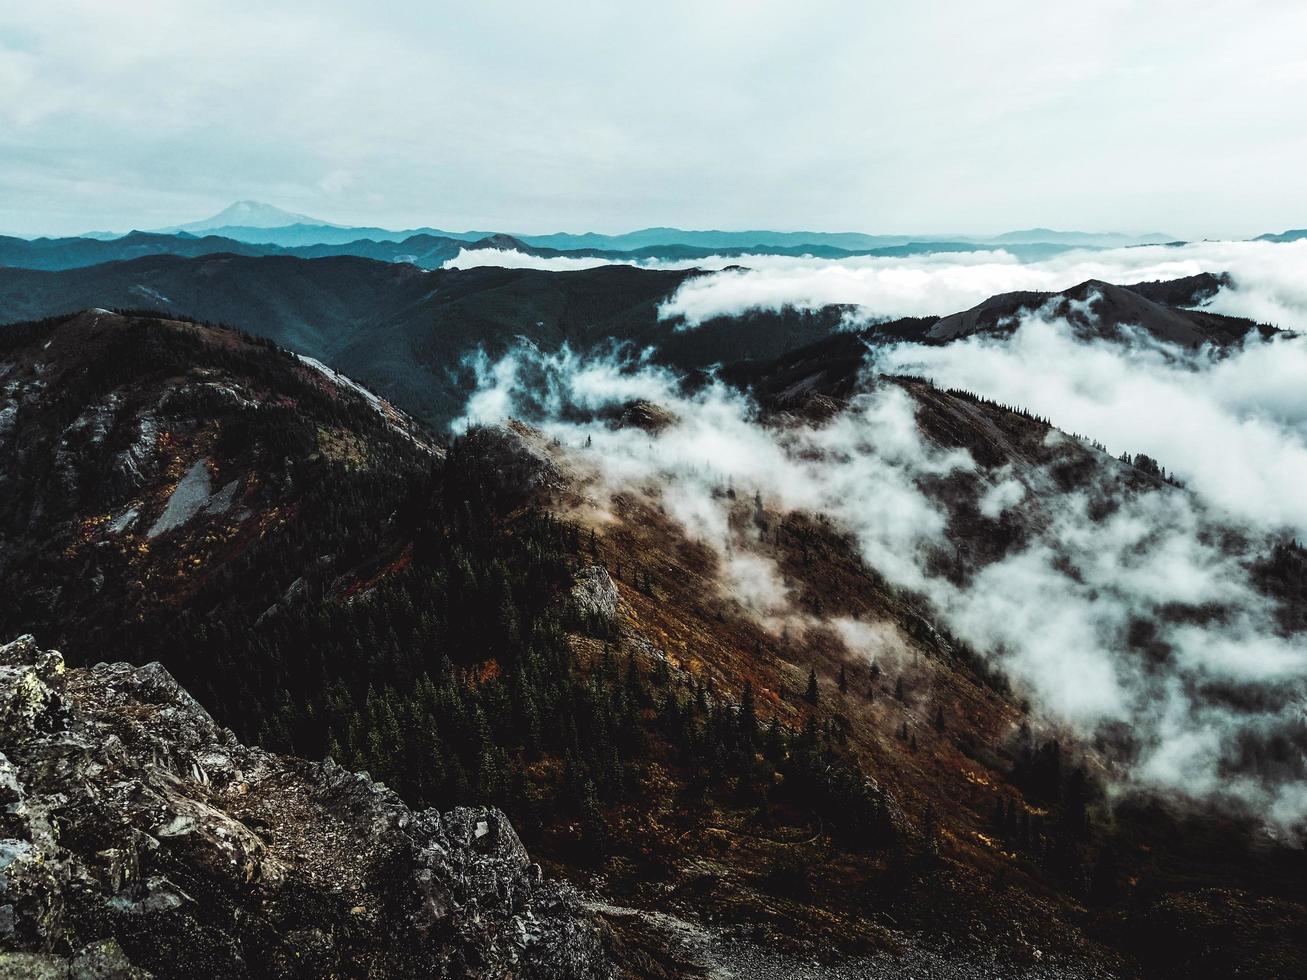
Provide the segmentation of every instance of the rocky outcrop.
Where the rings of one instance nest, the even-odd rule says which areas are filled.
[[[562,477],[554,461],[540,445],[544,438],[541,433],[515,420],[487,426],[469,431],[467,438],[469,450],[488,463],[487,471],[495,473],[497,483],[492,489],[498,494],[511,498],[526,498],[540,489],[562,485]]]
[[[672,412],[664,407],[639,398],[627,404],[620,411],[619,426],[638,428],[655,435],[678,423],[680,419]]]
[[[213,719],[160,665],[103,664],[66,671],[61,656],[25,637],[0,648],[0,975],[8,977],[386,976],[592,978],[612,975],[605,935],[567,887],[543,880],[504,814],[493,808],[412,811],[388,788],[334,764],[287,758],[242,745]]]
[[[598,565],[590,565],[578,571],[571,594],[578,609],[584,614],[610,621],[616,617],[620,595],[607,569]]]

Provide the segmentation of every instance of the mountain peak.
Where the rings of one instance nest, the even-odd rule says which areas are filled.
[[[168,232],[187,231],[194,232],[226,227],[276,228],[299,224],[332,227],[339,227],[326,221],[299,213],[290,212],[266,203],[252,200],[238,200],[209,218],[160,230]]]
[[[529,246],[519,239],[511,235],[500,233],[496,233],[477,240],[466,247],[473,249],[491,249],[520,251],[525,252],[531,250]]]

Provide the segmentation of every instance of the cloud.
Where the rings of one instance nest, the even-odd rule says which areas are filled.
[[[902,386],[872,378],[842,413],[820,424],[768,421],[746,396],[718,382],[688,389],[674,373],[637,358],[579,356],[568,350],[547,354],[525,346],[497,362],[474,361],[480,385],[464,421],[491,421],[489,409],[536,424],[596,474],[599,490],[647,493],[693,538],[718,553],[722,596],[773,629],[828,627],[857,655],[893,656],[900,647],[891,624],[835,618],[827,622],[792,607],[782,576],[750,521],[731,520],[736,503],[726,489],[760,495],[769,510],[819,513],[850,534],[864,562],[894,585],[923,597],[949,631],[996,661],[1047,716],[1091,733],[1128,733],[1120,757],[1126,783],[1194,798],[1239,801],[1289,826],[1307,817],[1307,736],[1303,730],[1307,646],[1280,631],[1274,603],[1256,590],[1247,566],[1272,540],[1255,507],[1233,524],[1229,508],[1209,506],[1206,488],[1129,488],[1115,459],[1100,453],[1094,474],[1071,492],[1060,490],[1049,471],[1027,462],[985,470],[966,451],[935,446],[920,434],[914,400]],[[1011,514],[1027,535],[1004,555],[969,565],[960,580],[937,572],[939,556],[959,554],[960,539],[950,513],[957,494],[970,494],[982,514]],[[1116,367],[1140,376],[1120,382],[1128,391],[1151,375],[1168,395],[1182,372],[1222,371],[1222,363],[1176,365],[1145,352],[1120,355]],[[673,421],[656,434],[612,422],[621,407],[638,398],[670,411]],[[1255,391],[1237,386],[1226,395],[1202,377],[1191,389],[1196,402],[1252,400]],[[1098,358],[1108,356],[1092,346],[1079,351],[1090,393],[1100,384]],[[1024,327],[1041,344],[1071,343],[1053,325],[1035,322]],[[1053,448],[1089,452],[1068,439]],[[1286,392],[1272,392],[1270,400],[1293,404]],[[1017,356],[998,367],[1016,372]],[[998,356],[978,347],[971,356]]]
[[[671,224],[693,227],[806,227],[942,233],[1051,223],[1059,227],[1123,227],[1183,235],[1257,233],[1306,213],[1300,134],[1307,130],[1307,81],[1299,70],[1307,12],[1295,3],[1260,4],[1255,14],[1233,19],[1218,5],[1190,5],[1181,19],[1168,4],[1004,4],[1004,10],[950,0],[947,11],[841,2],[812,11],[780,3],[565,5],[512,4],[511,13],[466,4],[454,12],[414,2],[387,4],[383,14],[338,0],[255,3],[49,0],[0,6],[0,223],[30,233],[168,225],[192,220],[244,196],[344,223],[547,231]],[[367,176],[364,184],[334,197],[315,184],[338,167]],[[694,84],[650,84],[651,71],[672,63],[694,65]],[[1074,52],[1040,40],[1075,36]],[[168,86],[143,91],[144,77],[168,78]],[[371,190],[384,198],[384,211],[368,205]],[[985,52],[985,72],[975,72],[975,52]],[[90,182],[108,193],[79,193]]]
[[[584,270],[612,264],[667,270],[703,269],[710,274],[687,279],[660,307],[660,317],[694,328],[713,318],[737,316],[756,311],[778,312],[788,308],[811,311],[834,305],[853,307],[844,317],[849,328],[906,316],[943,315],[967,309],[1000,292],[1025,291],[1057,292],[1093,278],[1120,284],[1181,278],[1204,272],[1230,274],[1232,281],[1203,306],[1208,310],[1297,330],[1307,330],[1307,240],[1292,242],[1205,242],[1176,246],[1145,246],[1098,250],[1071,250],[1043,260],[1026,262],[1001,249],[966,252],[940,252],[896,258],[866,256],[835,259],[748,254],[668,261],[652,259],[632,260],[535,255],[503,249],[464,249],[442,266],[457,269],[492,266],[560,272]]]
[[[360,182],[357,174],[347,169],[337,168],[326,174],[317,182],[317,186],[329,196],[336,197],[348,191]]]
[[[1146,246],[1100,250],[1072,250],[1041,261],[1023,262],[1003,250],[962,253],[938,253],[900,258],[857,257],[838,260],[757,256],[695,263],[706,269],[721,268],[713,274],[688,280],[662,305],[659,315],[695,326],[716,317],[786,309],[814,310],[831,305],[856,306],[863,322],[911,316],[944,315],[969,308],[996,294],[1022,290],[1057,292],[1093,278],[1120,284],[1179,278],[1205,272],[1230,272],[1235,284],[1220,291],[1206,308],[1294,329],[1307,329],[1307,241],[1287,243],[1251,242],[1205,242],[1176,246]],[[727,263],[748,269],[722,269]]]
[[[440,268],[461,270],[484,267],[496,267],[514,269],[533,269],[552,272],[565,272],[580,271],[615,264],[636,265],[636,262],[615,262],[602,258],[590,258],[566,256],[541,256],[510,249],[468,249],[464,248],[454,257],[443,262]]]
[[[1109,340],[1079,341],[1065,322],[1046,310],[1027,316],[1009,337],[971,337],[942,346],[898,345],[875,350],[876,365],[887,373],[923,374],[943,386],[973,390],[1002,403],[1022,406],[1063,429],[1101,440],[1113,452],[1145,453],[1159,461],[1229,519],[1268,529],[1285,528],[1307,540],[1307,497],[1295,490],[1307,482],[1307,336],[1262,340],[1254,334],[1230,351],[1186,351],[1149,342],[1127,345]]]

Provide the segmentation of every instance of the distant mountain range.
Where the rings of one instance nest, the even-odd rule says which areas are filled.
[[[510,234],[514,239],[534,247],[570,251],[637,252],[642,250],[687,247],[720,252],[724,250],[795,250],[799,254],[821,249],[856,253],[915,244],[962,243],[971,247],[986,245],[1059,245],[1071,247],[1111,247],[1172,242],[1176,237],[1163,233],[1131,234],[1108,232],[1058,231],[1041,227],[988,236],[967,234],[900,235],[835,232],[755,230],[733,231],[652,227],[619,234],[586,233]],[[156,234],[203,234],[251,244],[275,245],[285,248],[326,244],[340,245],[364,240],[398,242],[421,235],[466,242],[478,241],[496,233],[490,230],[451,231],[429,227],[395,230],[372,226],[345,226],[255,201],[240,200],[207,219],[153,230]],[[104,240],[116,237],[106,232],[91,232],[79,237]]]
[[[1269,233],[1258,236],[1257,241],[1283,242],[1289,242],[1307,239],[1307,229],[1294,229],[1279,233]]]
[[[476,244],[428,235],[415,235],[402,241],[359,239],[343,244],[327,243],[293,246],[253,243],[223,236],[133,231],[123,236],[110,239],[97,239],[84,237],[30,240],[0,236],[0,266],[54,271],[130,260],[153,255],[192,257],[217,254],[252,256],[286,255],[301,258],[317,258],[347,255],[389,262],[404,262],[424,268],[436,268],[465,248]]]
[[[279,234],[289,229],[271,229],[262,237],[280,237],[284,242],[317,237],[349,239],[297,244],[281,244],[249,240],[255,229],[224,229],[247,237],[220,234],[195,235],[189,232],[133,232],[114,238],[79,237],[26,239],[0,236],[0,266],[56,271],[155,255],[191,257],[215,254],[252,255],[284,255],[302,258],[318,258],[344,255],[410,264],[434,270],[466,249],[499,249],[544,257],[596,259],[625,262],[666,261],[695,261],[713,256],[738,257],[757,254],[803,256],[836,259],[858,256],[900,257],[912,254],[973,251],[993,246],[968,242],[916,241],[855,251],[819,244],[714,247],[680,244],[648,245],[632,250],[588,248],[564,249],[541,246],[510,235],[490,234],[472,241],[432,232],[416,232],[401,239],[381,237],[351,237],[369,230],[320,228],[323,234]],[[1003,248],[1023,260],[1037,260],[1077,246],[1048,243],[1014,243]],[[318,226],[291,226],[312,231]]]
[[[986,239],[975,239],[1001,245],[1016,244],[1059,244],[1082,247],[1121,247],[1146,244],[1166,244],[1176,241],[1175,237],[1159,232],[1132,235],[1112,232],[1098,233],[1075,231],[1060,231],[1044,228],[1034,228],[1003,233]]]
[[[854,233],[685,231],[658,227],[621,235],[580,234],[516,235],[487,232],[451,232],[429,228],[395,231],[380,228],[335,226],[252,202],[238,202],[212,218],[173,228],[113,235],[99,232],[73,237],[28,239],[0,236],[0,267],[56,271],[158,255],[190,257],[218,254],[319,258],[346,255],[437,269],[465,249],[499,249],[550,258],[581,258],[628,262],[665,261],[690,262],[715,256],[738,257],[760,254],[838,259],[860,256],[893,257],[942,252],[967,252],[1000,247],[1024,261],[1039,260],[1069,249],[1108,247],[1162,239],[1166,236],[1093,235],[1088,233],[1039,230],[1012,232],[995,239],[877,236]],[[276,226],[262,223],[301,218],[309,221]],[[251,221],[258,224],[224,224],[231,220]]]
[[[238,201],[207,219],[149,231],[134,230],[123,234],[100,231],[69,237],[32,239],[0,236],[0,267],[59,270],[158,255],[193,257],[216,254],[310,258],[352,256],[412,264],[425,269],[438,268],[467,248],[494,248],[545,257],[595,258],[610,261],[693,261],[713,256],[738,257],[760,254],[838,259],[858,256],[895,257],[936,252],[965,252],[1001,248],[1024,261],[1035,261],[1071,249],[1117,248],[1151,244],[1180,244],[1173,236],[1162,232],[1142,233],[1063,231],[1039,227],[989,235],[874,235],[855,232],[691,230],[657,226],[619,234],[585,233],[520,234],[483,230],[453,231],[429,227],[396,230],[373,226],[346,226],[254,201]],[[1289,242],[1307,238],[1307,228],[1260,235],[1256,241]]]

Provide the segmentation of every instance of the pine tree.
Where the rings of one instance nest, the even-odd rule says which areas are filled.
[[[582,788],[580,806],[580,825],[583,842],[597,854],[602,855],[606,852],[608,842],[607,825],[602,812],[594,781],[587,779]]]
[[[767,729],[765,753],[768,759],[774,765],[779,765],[784,757],[784,742],[777,716],[773,716]]]
[[[746,680],[743,687],[739,711],[739,722],[740,732],[746,746],[752,748],[757,739],[758,727],[753,687],[750,681]]]
[[[927,802],[923,815],[922,828],[923,848],[927,854],[934,854],[938,848],[938,822],[936,813],[933,803]]]
[[[812,704],[817,704],[819,697],[819,688],[815,668],[810,670],[805,698]]]
[[[847,693],[848,687],[848,682],[845,664],[841,664],[838,676],[838,686],[841,693]]]

